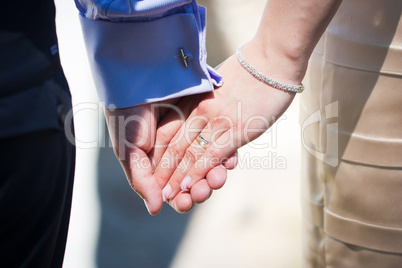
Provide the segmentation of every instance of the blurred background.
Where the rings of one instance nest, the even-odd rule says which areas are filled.
[[[56,0],[57,16],[57,27],[62,64],[72,92],[77,140],[77,160],[72,211],[64,267],[69,268],[114,267],[249,267],[299,267],[301,258],[301,209],[299,204],[300,166],[300,132],[298,122],[298,97],[282,118],[266,133],[254,142],[240,149],[238,168],[229,172],[227,182],[223,189],[216,191],[206,203],[196,206],[189,214],[179,215],[166,205],[159,216],[149,216],[142,201],[131,189],[113,153],[104,123],[103,111],[99,107],[88,64],[77,12],[73,0]],[[207,48],[209,65],[215,66],[234,53],[238,45],[249,40],[255,34],[266,0],[243,1],[239,0],[198,0],[199,4],[207,6]]]

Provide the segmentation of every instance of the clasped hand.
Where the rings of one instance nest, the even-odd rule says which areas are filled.
[[[195,203],[201,203],[208,199],[212,190],[221,188],[226,180],[227,169],[233,169],[237,163],[237,149],[255,139],[266,131],[282,114],[290,104],[294,97],[294,93],[288,93],[269,87],[258,81],[242,69],[234,55],[220,66],[219,71],[225,80],[224,85],[211,93],[194,95],[159,103],[147,104],[124,109],[104,110],[115,153],[124,170],[130,185],[144,201],[150,214],[155,215],[161,210],[163,201],[167,202],[177,211],[181,213],[189,211]],[[199,135],[212,144],[206,149],[195,141]]]

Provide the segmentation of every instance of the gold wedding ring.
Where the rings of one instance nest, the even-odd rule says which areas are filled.
[[[210,145],[211,143],[205,139],[200,135],[198,135],[196,139],[196,140],[199,145],[205,149],[207,149]]]

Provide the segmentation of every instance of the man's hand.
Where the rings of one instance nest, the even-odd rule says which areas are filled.
[[[105,115],[111,139],[113,143],[115,154],[122,166],[132,189],[143,199],[150,214],[155,215],[159,213],[167,193],[162,194],[162,190],[165,186],[169,178],[162,180],[155,177],[154,170],[163,160],[159,152],[163,152],[189,115],[196,106],[201,98],[201,96],[195,95],[187,97],[188,104],[184,110],[178,110],[174,104],[179,100],[172,100],[165,102],[146,104],[128,108],[120,109],[105,109]],[[218,189],[225,183],[226,177],[226,168],[220,166],[210,171],[206,177],[209,180],[201,180],[193,186],[191,193],[188,191],[179,193],[174,199],[170,200],[169,204],[178,212],[183,213],[188,211],[193,207],[194,202],[201,203],[208,199],[211,194],[211,189]],[[237,157],[233,157],[225,165],[232,169],[236,165]],[[156,137],[162,142],[155,145]]]

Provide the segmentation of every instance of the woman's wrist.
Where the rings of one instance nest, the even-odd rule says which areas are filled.
[[[256,36],[242,47],[242,52],[247,61],[262,73],[270,77],[283,83],[294,85],[299,85],[304,77],[307,67],[308,58],[296,57],[290,53],[283,47],[276,48],[275,45],[263,41],[263,39]]]
[[[261,71],[269,74],[276,79],[291,83],[300,83],[304,77],[306,71],[309,58],[316,44],[332,18],[340,4],[343,0],[330,0],[326,1],[314,0],[305,1],[285,0],[271,0],[267,2],[259,27],[255,36],[244,49],[245,57],[250,59],[251,64],[256,64],[253,62],[263,62],[264,66],[257,66]]]

